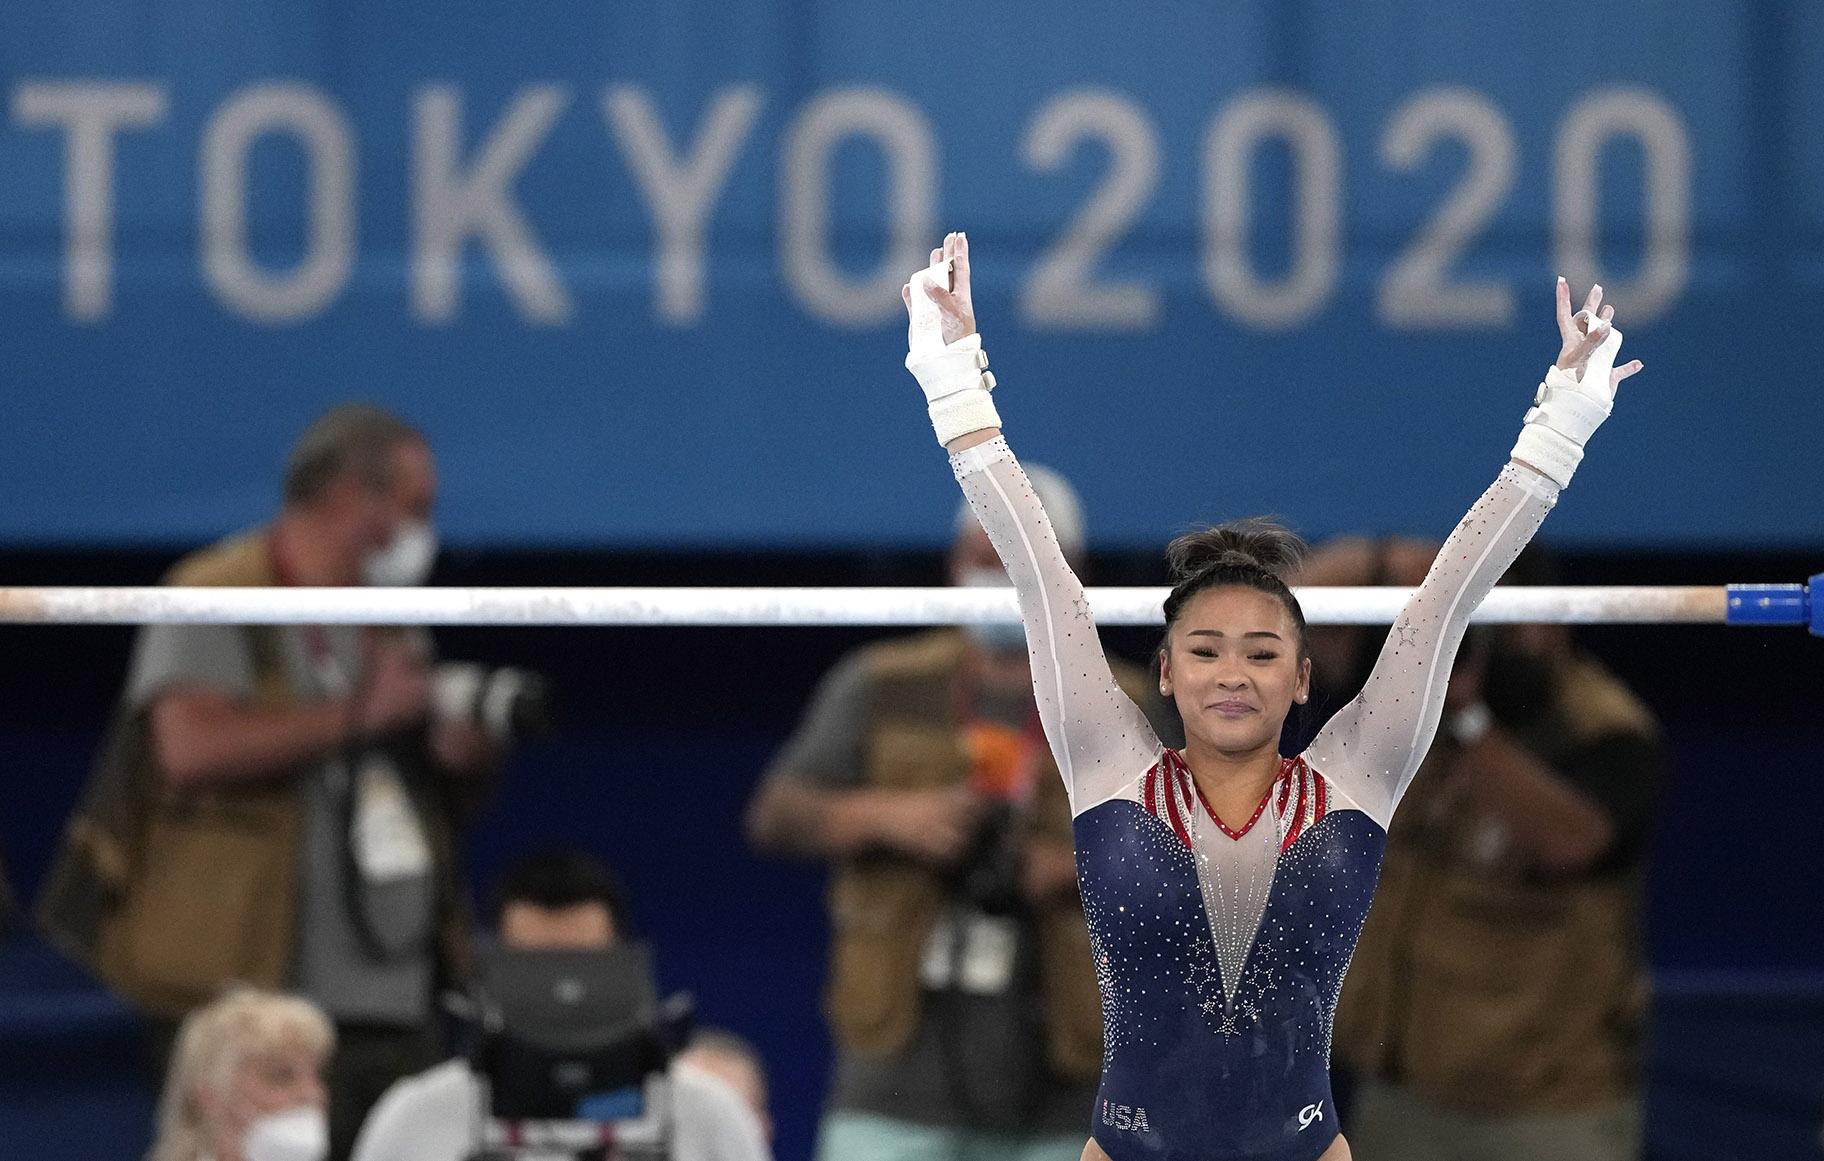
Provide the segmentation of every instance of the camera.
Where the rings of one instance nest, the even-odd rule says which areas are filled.
[[[627,1161],[662,1161],[669,1156],[671,1117],[668,1065],[687,1039],[694,1022],[694,1002],[686,992],[658,999],[648,949],[638,943],[603,950],[489,949],[483,952],[467,1007],[475,1037],[469,1056],[471,1070],[486,1083],[487,1115],[474,1161],[513,1161],[528,1151],[573,1152],[600,1145],[607,1130]]]
[[[994,916],[1015,916],[1024,910],[1021,888],[1022,851],[1020,822],[1012,803],[1001,801],[992,803],[983,813],[964,855],[951,876],[951,891],[983,914]]]
[[[513,667],[492,668],[476,663],[450,662],[437,665],[432,673],[432,703],[435,714],[441,718],[472,723],[499,745],[549,735],[554,723],[554,705],[547,680],[535,672]]]

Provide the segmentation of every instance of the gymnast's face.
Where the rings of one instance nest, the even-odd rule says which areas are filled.
[[[1171,628],[1161,655],[1160,691],[1174,700],[1185,725],[1188,742],[1238,757],[1270,746],[1276,754],[1280,731],[1292,704],[1308,700],[1312,664],[1301,652],[1297,628],[1285,606],[1272,594],[1243,585],[1226,585],[1200,591],[1187,602]]]

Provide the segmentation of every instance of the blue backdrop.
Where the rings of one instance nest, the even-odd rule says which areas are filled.
[[[1309,532],[1446,529],[1501,462],[1554,345],[1551,275],[1603,279],[1647,374],[1630,386],[1551,531],[1585,546],[1819,544],[1814,439],[1824,405],[1809,376],[1824,304],[1824,70],[1824,8],[1799,3],[1615,2],[1592,8],[1426,2],[999,5],[834,0],[492,4],[71,0],[0,10],[0,351],[8,401],[0,437],[0,541],[193,543],[266,514],[282,449],[316,410],[351,395],[391,402],[428,428],[446,468],[448,535],[482,544],[823,546],[938,542],[955,498],[905,372],[897,285],[945,228],[966,228],[978,255],[980,313],[1015,443],[1077,478],[1102,545],[1147,544],[1194,520],[1275,509]]]

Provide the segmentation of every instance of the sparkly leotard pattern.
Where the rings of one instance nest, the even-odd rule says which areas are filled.
[[[1328,1059],[1335,1003],[1378,877],[1388,820],[1437,731],[1449,670],[1470,615],[1539,526],[1557,498],[1557,485],[1526,468],[1509,464],[1448,538],[1429,574],[1397,620],[1363,693],[1328,722],[1303,756],[1288,759],[1250,823],[1230,831],[1204,802],[1180,754],[1162,746],[1142,714],[1113,681],[1082,588],[1068,566],[1038,500],[1003,438],[951,456],[957,478],[1018,591],[1042,724],[1071,794],[1078,868],[1103,1006],[1106,1052],[1091,1134],[1114,1161],[1314,1161],[1340,1132],[1329,1092]]]

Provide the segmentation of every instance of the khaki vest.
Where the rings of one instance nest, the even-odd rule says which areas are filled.
[[[1362,1074],[1406,1085],[1439,1105],[1471,1112],[1501,1114],[1570,1110],[1628,1095],[1637,1085],[1639,1039],[1647,1002],[1647,980],[1640,949],[1638,875],[1550,879],[1470,858],[1477,821],[1470,811],[1447,809],[1450,743],[1441,739],[1409,788],[1391,830],[1381,879],[1341,996],[1335,1033],[1338,1057]],[[1555,715],[1521,741],[1547,762],[1570,747],[1620,732],[1655,737],[1658,728],[1639,701],[1593,661],[1572,662]]]
[[[923,951],[944,904],[945,892],[938,874],[906,859],[879,856],[854,859],[837,867],[829,894],[833,954],[825,1010],[844,1048],[866,1055],[886,1055],[903,1049],[913,1038],[922,1007],[919,971]],[[961,633],[947,630],[871,646],[866,661],[869,677],[868,728],[863,741],[864,784],[875,788],[922,789],[960,784],[970,773],[956,690],[969,645]],[[1035,918],[1049,1065],[1062,1077],[1093,1078],[1103,1059],[1101,1009],[1082,904],[1072,897],[1051,905]],[[1069,803],[1059,771],[1048,753],[1043,754],[1029,826],[1033,832],[1070,845],[1072,838]],[[1121,688],[1145,707],[1157,704],[1146,677],[1133,666],[1113,664]]]
[[[48,938],[122,996],[149,1012],[174,1018],[214,998],[227,983],[240,982],[277,990],[287,985],[293,959],[304,804],[300,777],[279,776],[239,785],[199,788],[171,787],[157,767],[146,714],[122,708],[111,725],[39,900],[38,917]],[[262,533],[227,540],[181,560],[165,578],[172,585],[268,587],[276,584]],[[462,965],[467,930],[453,868],[453,829],[449,817],[427,809],[425,822],[438,870],[440,949],[446,970]],[[298,701],[286,675],[276,627],[246,626],[256,677],[256,705],[281,708]]]

